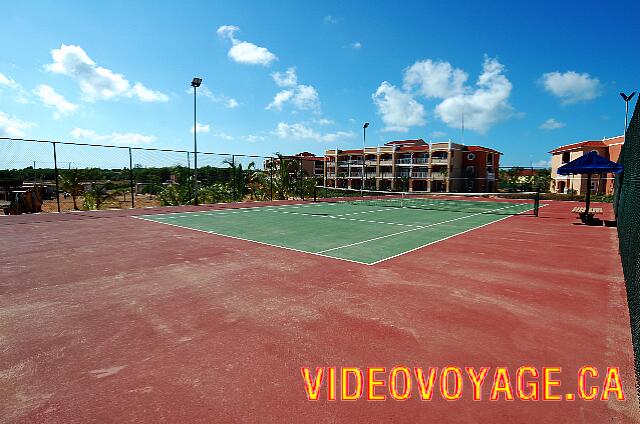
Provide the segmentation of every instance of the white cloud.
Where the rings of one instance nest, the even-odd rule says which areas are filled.
[[[321,142],[334,142],[336,141],[355,137],[355,133],[351,132],[340,131],[333,133],[320,133],[308,127],[301,123],[288,124],[283,122],[279,122],[275,131],[275,133],[280,139],[297,140],[311,140]]]
[[[60,48],[51,50],[53,63],[45,65],[45,69],[51,72],[69,76],[77,81],[86,100],[90,101],[116,99],[122,97],[130,98],[135,97],[144,102],[167,101],[170,97],[160,92],[149,89],[139,82],[135,83],[133,87],[123,75],[97,65],[80,46],[62,44]]]
[[[440,138],[445,136],[446,134],[446,132],[440,131],[434,131],[429,135],[433,138]]]
[[[288,101],[289,101],[294,94],[294,90],[283,90],[275,94],[273,101],[265,108],[269,109],[273,109],[282,110],[282,106]]]
[[[318,119],[314,120],[314,122],[320,125],[329,125],[334,123],[334,121],[329,119],[323,118]]]
[[[296,73],[295,67],[289,67],[285,73],[277,72],[270,74],[277,86],[288,88],[277,93],[272,101],[266,108],[271,109],[282,110],[284,104],[290,101],[296,109],[303,110],[310,110],[319,111],[320,107],[319,95],[317,91],[313,86],[309,85],[298,84],[298,79]]]
[[[546,160],[541,160],[533,163],[533,166],[538,167],[551,167],[551,159],[544,159]]]
[[[23,104],[29,103],[28,94],[21,85],[11,78],[0,72],[0,88],[5,87],[13,91],[14,95],[13,99],[18,103]]]
[[[221,138],[227,140],[231,140],[235,139],[231,136],[223,132],[220,132],[212,134],[213,137]]]
[[[7,76],[2,73],[0,73],[0,86],[5,86],[11,88],[15,88],[19,86],[19,84],[14,80]]]
[[[578,73],[573,71],[569,71],[564,73],[556,72],[545,73],[540,79],[546,91],[559,98],[563,104],[569,104],[588,101],[592,100],[599,96],[601,89],[601,85],[599,79],[591,76],[587,73]]]
[[[296,87],[296,91],[292,99],[292,101],[296,108],[310,110],[319,108],[319,98],[317,90],[313,86],[307,85],[299,85]]]
[[[455,128],[460,127],[463,116],[465,128],[484,133],[495,124],[512,116],[513,109],[509,102],[512,86],[511,82],[504,76],[505,67],[494,58],[484,57],[483,70],[478,79],[475,88],[465,87],[464,92],[446,98],[434,108],[436,116],[449,126]]]
[[[339,19],[331,15],[326,15],[323,19],[325,23],[330,24],[337,24],[339,20]]]
[[[208,124],[202,124],[198,122],[196,124],[196,129],[197,133],[209,133],[210,131],[210,125]],[[189,131],[192,133],[193,133],[193,127],[191,127]]]
[[[218,94],[213,92],[205,85],[201,85],[197,92],[208,98],[212,101],[216,103],[223,103],[226,108],[232,109],[238,107],[240,104],[236,99],[229,97],[222,93]],[[191,96],[193,95],[192,89],[187,89],[186,93]]]
[[[133,88],[133,92],[138,99],[144,102],[165,102],[169,100],[168,96],[158,91],[150,89],[144,86],[140,83],[136,83]]]
[[[36,125],[31,122],[23,121],[16,118],[8,115],[1,111],[0,112],[0,136],[14,138],[20,138],[25,136],[23,131]]]
[[[372,98],[378,109],[378,112],[386,126],[382,131],[392,131],[407,132],[409,127],[421,125],[425,124],[425,113],[423,105],[417,102],[411,94],[402,91],[384,80],[372,96]]]
[[[57,118],[61,115],[74,112],[79,107],[76,105],[66,100],[62,95],[58,93],[50,86],[45,84],[41,84],[34,90],[34,94],[37,95],[45,106],[55,108],[57,111],[55,117]]]
[[[220,37],[229,39],[233,45],[228,52],[228,56],[233,60],[239,63],[248,64],[257,64],[265,66],[269,65],[273,61],[277,60],[277,56],[264,47],[261,47],[249,42],[243,41],[236,38],[235,33],[239,31],[239,27],[230,25],[224,25],[218,28],[217,33]]]
[[[349,46],[354,49],[358,49],[362,48],[362,44],[360,42],[356,41],[356,42],[350,44]]]
[[[271,103],[265,108],[270,109],[282,110],[283,106],[288,102],[291,102],[296,109],[303,110],[309,110],[318,111],[320,107],[319,96],[317,91],[313,86],[307,85],[299,85],[292,89],[283,90],[277,93]]]
[[[248,135],[243,138],[247,141],[252,142],[262,141],[266,139],[264,136],[258,135]]]
[[[553,118],[549,118],[543,123],[539,126],[541,129],[548,130],[552,130],[562,128],[566,126],[566,124],[558,121]]]
[[[290,67],[284,73],[279,72],[275,72],[271,74],[272,77],[277,85],[281,87],[295,87],[297,84],[297,78],[296,71],[295,67]]]
[[[109,135],[99,135],[91,130],[76,128],[70,133],[75,139],[101,143],[107,143],[121,145],[133,146],[147,144],[154,142],[157,138],[154,136],[150,136],[137,133],[117,133],[115,132]]]
[[[404,81],[404,89],[409,90],[418,87],[418,91],[425,97],[446,98],[452,96],[458,95],[464,92],[466,82],[468,78],[468,74],[462,70],[454,68],[450,63],[441,61],[435,62],[429,59],[422,61],[418,61],[405,70]]]

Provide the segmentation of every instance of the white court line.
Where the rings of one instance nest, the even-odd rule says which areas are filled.
[[[439,225],[465,219],[487,213],[488,212],[481,212],[456,218],[431,224],[426,225],[418,228],[413,228],[395,233],[390,234],[369,239],[345,245],[323,250],[317,253],[323,253],[340,249],[374,241],[418,230],[428,228]],[[517,206],[518,205],[511,205],[501,208],[492,210],[491,212]]]
[[[369,263],[326,255],[319,252],[306,251],[284,246],[277,245],[259,241],[233,236],[223,234],[212,231],[198,229],[190,227],[173,224],[166,222],[161,222],[144,218],[140,216],[130,216],[133,218],[140,219],[149,222],[157,223],[189,230],[196,231],[228,238],[245,241],[292,251],[320,256],[326,258],[335,259],[363,265],[370,265]]]
[[[504,217],[452,235],[420,246],[370,263],[322,254],[328,250],[316,252],[307,251],[258,241],[234,236],[227,235],[211,231],[197,229],[185,226],[155,220],[146,218],[161,215],[168,215],[181,214],[178,212],[167,214],[158,214],[131,216],[134,218],[189,230],[211,234],[238,240],[246,241],[263,245],[280,248],[301,253],[305,253],[327,258],[335,259],[363,265],[371,266],[403,255],[460,235],[474,230],[532,210],[533,209],[527,209],[516,214],[510,215]],[[277,206],[263,206],[243,208],[234,208],[237,209],[253,209],[276,208],[283,208],[290,205],[279,205]],[[306,204],[302,206],[319,206],[328,203],[316,203],[314,204]],[[225,209],[206,211],[213,214],[226,210]],[[524,204],[515,204],[504,208],[519,206]],[[413,228],[410,231],[418,230],[422,228]],[[474,215],[477,215],[491,212],[483,212]],[[547,206],[547,204],[541,204],[540,207]],[[371,222],[373,221],[357,220],[364,222]],[[196,213],[195,212],[181,212],[184,213]],[[453,220],[465,218],[464,216]],[[319,215],[310,215],[314,217]],[[166,218],[173,218],[168,216]],[[392,235],[401,234],[397,233]]]

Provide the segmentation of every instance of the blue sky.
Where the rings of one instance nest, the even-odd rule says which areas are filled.
[[[457,2],[250,2],[240,1],[226,2],[60,2],[4,2],[0,36],[0,135],[4,136],[183,149],[192,147],[192,96],[188,87],[193,76],[205,79],[198,101],[199,148],[206,151],[263,154],[311,151],[321,155],[326,147],[354,148],[362,145],[362,122],[371,122],[367,137],[369,146],[403,138],[462,141],[461,120],[465,120],[464,143],[486,145],[503,152],[502,165],[543,165],[549,158],[547,151],[563,143],[620,135],[624,123],[624,105],[617,92],[639,90],[640,57],[633,53],[640,31],[632,21],[640,11],[637,2],[476,2],[462,5]]]

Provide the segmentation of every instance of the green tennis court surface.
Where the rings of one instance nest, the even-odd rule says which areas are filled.
[[[429,210],[413,208],[360,204],[356,202],[323,202],[295,205],[267,206],[139,216],[140,219],[231,237],[314,254],[371,265],[425,246],[506,218],[514,214],[530,211],[533,205],[526,203],[484,202],[483,212],[476,212],[449,210]]]

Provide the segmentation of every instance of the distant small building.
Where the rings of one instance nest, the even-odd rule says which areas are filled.
[[[561,146],[549,152],[552,156],[551,165],[551,178],[552,178],[550,190],[553,193],[565,193],[586,194],[587,175],[558,175],[557,171],[559,167],[593,150],[600,155],[614,162],[618,161],[624,140],[624,136],[617,136],[600,140],[588,140]],[[613,174],[597,174],[592,176],[591,185],[591,194],[604,194],[608,195],[613,194],[614,186],[614,178]]]
[[[289,162],[289,169],[291,173],[295,173],[300,167],[305,178],[311,178],[322,179],[324,176],[324,164],[325,158],[317,156],[315,154],[308,152],[302,152],[295,155],[286,156],[282,157]],[[273,170],[276,171],[280,168],[280,161],[277,157],[264,160],[264,169],[268,171],[273,165]]]

